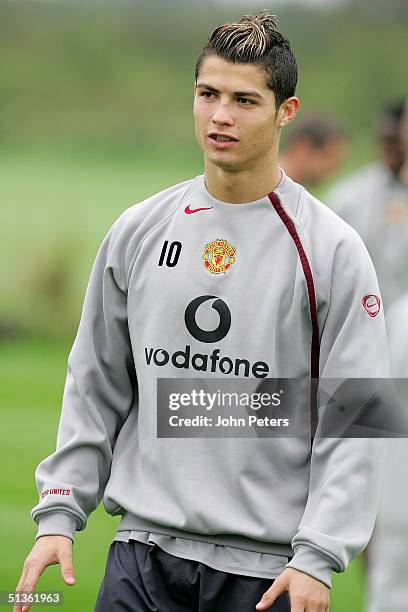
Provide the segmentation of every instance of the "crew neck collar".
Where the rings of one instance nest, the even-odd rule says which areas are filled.
[[[202,174],[197,177],[199,190],[207,201],[213,206],[222,207],[230,209],[242,210],[250,208],[254,208],[261,207],[265,205],[270,206],[270,201],[267,194],[261,198],[250,202],[238,203],[226,202],[219,199],[214,196],[209,192],[205,183],[205,175]],[[286,182],[288,181],[288,177],[282,168],[280,168],[281,175],[281,179],[274,192],[282,191]]]

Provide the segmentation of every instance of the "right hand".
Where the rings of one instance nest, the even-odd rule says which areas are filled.
[[[37,540],[25,561],[23,567],[23,571],[15,591],[33,592],[42,573],[48,565],[60,564],[62,577],[65,583],[70,586],[75,584],[75,580],[72,561],[72,542],[70,538],[64,536],[54,535],[42,536]],[[32,605],[28,603],[14,605],[13,612],[25,612],[29,610]]]

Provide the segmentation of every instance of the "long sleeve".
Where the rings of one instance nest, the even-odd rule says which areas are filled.
[[[291,542],[296,554],[287,566],[295,568],[315,577],[331,588],[331,571],[343,572],[351,560],[365,548],[371,536],[378,507],[382,457],[383,453],[383,439],[315,437],[312,451],[309,492],[307,504],[297,533]],[[334,259],[331,279],[330,302],[321,333],[320,378],[339,379],[339,385],[347,378],[385,378],[389,376],[389,364],[384,319],[377,280],[373,265],[365,247],[358,235],[353,233],[338,246]],[[319,419],[321,414],[322,403],[319,403]]]
[[[40,498],[39,502],[31,511],[32,518],[39,524],[37,538],[43,535],[65,535],[73,539],[75,530],[84,530],[89,515],[100,502],[109,477],[113,452],[117,438],[130,410],[137,409],[137,384],[128,328],[126,278],[124,267],[125,258],[121,244],[119,219],[109,231],[101,245],[92,269],[77,335],[68,358],[68,365],[55,452],[41,462],[36,471],[36,482]]]

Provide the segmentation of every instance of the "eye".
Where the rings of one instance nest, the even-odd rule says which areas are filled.
[[[200,97],[204,97],[208,99],[212,96],[214,95],[214,93],[209,91],[204,91],[200,93]]]
[[[249,99],[242,97],[238,97],[237,100],[240,101],[245,105],[252,104],[256,104],[255,102]],[[248,104],[244,104],[246,103],[248,103]]]

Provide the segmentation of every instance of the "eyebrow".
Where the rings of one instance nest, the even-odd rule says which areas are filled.
[[[246,91],[248,92],[241,91],[237,91],[233,94],[238,97],[244,96],[248,96],[255,97],[260,99],[264,99],[262,95],[255,91]],[[206,89],[215,93],[220,93],[217,89],[208,84],[204,83],[197,83],[197,89],[202,88],[202,89]]]

